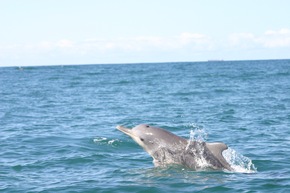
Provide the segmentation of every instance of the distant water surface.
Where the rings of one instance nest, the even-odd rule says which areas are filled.
[[[263,61],[218,61],[194,63],[133,64],[111,65],[94,65],[6,68],[0,68],[0,192],[172,192],[290,192],[290,60],[267,60]],[[142,123],[146,123],[161,127],[185,138],[196,137],[211,142],[225,142],[230,148],[230,155],[235,157],[236,165],[244,168],[246,172],[202,171],[193,171],[182,167],[154,168],[151,157],[131,139],[114,128],[119,124],[130,128]],[[249,162],[253,165],[246,169]]]

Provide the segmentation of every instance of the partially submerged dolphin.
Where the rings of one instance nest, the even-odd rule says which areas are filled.
[[[175,164],[182,165],[189,168],[196,170],[206,169],[207,168],[215,170],[226,170],[231,171],[233,170],[230,165],[225,159],[221,153],[228,148],[226,144],[222,143],[210,143],[194,141],[187,140],[161,128],[155,127],[146,124],[142,124],[130,129],[126,128],[122,126],[117,126],[117,129],[128,135],[146,151],[153,158],[153,162],[155,166],[164,166],[170,164]]]

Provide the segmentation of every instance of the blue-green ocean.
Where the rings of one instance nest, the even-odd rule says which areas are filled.
[[[167,192],[290,192],[290,60],[265,60],[261,61],[224,61],[134,64],[94,65],[25,67],[19,68],[14,67],[0,68],[0,192]],[[179,166],[173,166],[154,168],[151,157],[130,138],[116,129],[116,125],[122,125],[130,128],[142,123],[145,123],[164,128],[180,136],[193,140],[203,140],[207,142],[224,142],[230,147],[224,155],[237,170],[233,172],[205,170],[195,171]]]

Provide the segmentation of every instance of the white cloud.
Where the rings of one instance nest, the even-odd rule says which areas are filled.
[[[264,33],[258,40],[263,46],[269,48],[286,47],[290,47],[290,29],[281,29],[276,31],[272,30],[269,30]]]
[[[57,47],[62,48],[70,48],[74,47],[74,42],[66,39],[64,39],[59,41],[56,43],[56,45]]]
[[[201,33],[196,33],[184,32],[174,36],[150,36],[120,37],[111,39],[97,38],[85,39],[81,41],[77,41],[69,39],[62,39],[54,41],[49,41],[45,40],[40,42],[27,44],[23,43],[15,44],[0,45],[0,65],[5,63],[13,65],[25,61],[29,65],[31,61],[37,64],[82,63],[107,63],[130,62],[162,61],[205,60],[212,58],[237,59],[248,59],[268,57],[277,58],[289,58],[290,38],[290,29],[285,28],[277,30],[268,30],[261,34],[247,33],[237,33],[222,37],[218,39]]]
[[[166,37],[160,36],[148,36],[122,37],[110,39],[95,38],[85,39],[82,41],[76,41],[68,39],[62,39],[54,41],[49,41],[45,40],[35,43],[22,43],[11,45],[0,45],[0,63],[4,63],[12,65],[19,63],[23,64],[24,60],[27,65],[40,64],[79,63],[110,63],[123,61],[136,62],[171,60],[182,60],[188,53],[190,57],[197,53],[211,49],[212,43],[211,38],[203,34],[185,32],[178,35]]]
[[[179,35],[175,36],[168,37],[156,36],[152,36],[122,37],[117,38],[113,39],[100,39],[96,38],[86,39],[82,41],[77,42],[72,40],[67,39],[63,39],[56,41],[42,41],[37,43],[21,44],[4,46],[0,46],[0,50],[6,50],[6,52],[24,52],[34,54],[49,52],[54,52],[67,53],[78,54],[101,53],[101,54],[119,51],[126,52],[166,51],[171,51],[183,49],[186,49],[194,51],[206,50],[212,48],[212,43],[211,38],[203,34],[184,32]]]
[[[269,30],[265,32],[265,35],[289,35],[290,33],[290,29],[284,28],[276,31],[274,30]]]
[[[46,50],[54,48],[55,46],[52,42],[48,41],[43,41],[39,43],[38,47],[41,49],[45,49]]]
[[[278,30],[268,30],[264,32],[265,33],[259,35],[255,35],[252,33],[241,33],[231,34],[229,37],[229,45],[231,46],[243,48],[257,47],[268,48],[277,48],[290,47],[290,29],[282,29]]]
[[[168,37],[154,36],[143,36],[123,38],[107,39],[100,39],[94,38],[85,40],[76,44],[71,43],[69,45],[74,47],[79,50],[108,52],[119,50],[123,51],[138,52],[146,51],[151,50],[173,50],[185,48],[198,49],[207,49],[212,46],[212,44],[209,37],[203,34],[190,33],[186,32],[181,34],[177,36]]]
[[[255,36],[251,33],[234,33],[236,34],[231,34],[229,37],[229,44],[232,46],[243,46],[247,44],[247,42],[255,42]]]
[[[179,41],[183,44],[192,44],[190,43],[197,44],[208,44],[210,40],[210,38],[203,34],[193,33],[183,32],[185,33],[180,34],[179,38],[178,36]]]

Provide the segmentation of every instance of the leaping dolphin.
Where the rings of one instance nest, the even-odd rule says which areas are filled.
[[[155,127],[145,124],[141,124],[131,129],[118,125],[116,128],[129,136],[138,144],[153,158],[153,162],[155,166],[164,166],[170,164],[176,164],[184,166],[195,170],[199,170],[207,168],[215,170],[226,170],[231,171],[233,170],[230,165],[225,159],[221,153],[228,148],[226,144],[222,143],[210,143],[187,140],[161,128]]]

